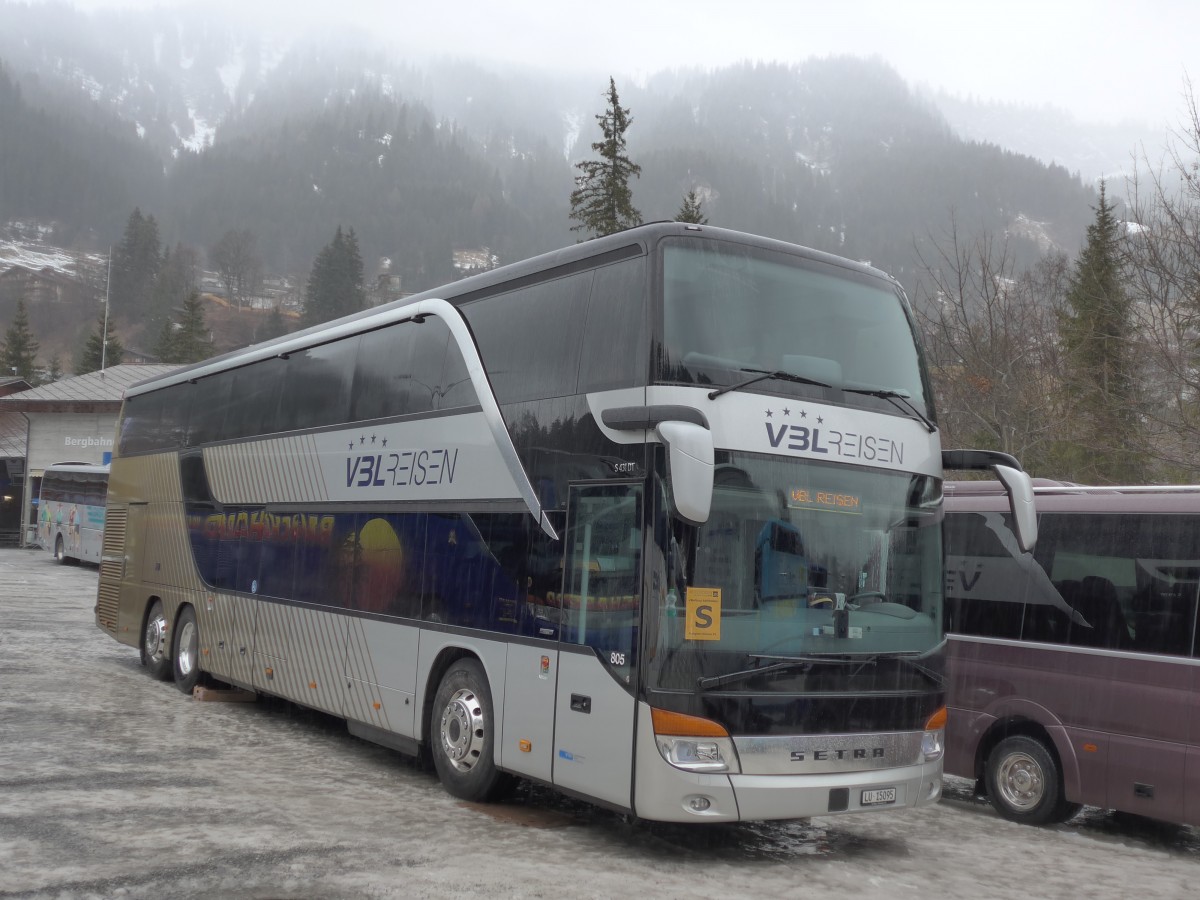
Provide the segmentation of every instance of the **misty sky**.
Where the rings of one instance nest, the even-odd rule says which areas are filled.
[[[415,0],[207,0],[205,8],[232,7],[282,25],[356,24],[404,49],[481,59],[502,59],[551,68],[571,67],[632,78],[672,67],[724,65],[745,60],[797,62],[811,56],[835,54],[878,55],[890,62],[909,83],[980,99],[1060,107],[1085,121],[1135,121],[1156,129],[1180,124],[1186,112],[1182,98],[1187,75],[1200,79],[1200,4],[1192,0],[824,0],[611,0],[592,5],[551,0],[461,0],[441,3]],[[196,0],[73,0],[83,9],[192,5]]]

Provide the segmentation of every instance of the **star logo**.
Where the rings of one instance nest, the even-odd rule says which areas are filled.
[[[792,411],[788,408],[784,408],[783,410],[783,414],[786,418],[786,416],[790,416],[791,412]]]
[[[771,418],[773,415],[773,411],[769,409],[765,412],[767,418]]]

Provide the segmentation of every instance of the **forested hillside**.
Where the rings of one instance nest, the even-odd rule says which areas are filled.
[[[61,7],[48,29],[45,8],[0,4],[11,27],[0,33],[0,147],[0,218],[52,221],[61,243],[102,249],[116,240],[133,206],[155,216],[165,243],[207,249],[232,228],[253,233],[266,271],[302,277],[338,224],[356,229],[369,279],[386,256],[407,289],[417,290],[454,277],[451,251],[486,247],[504,263],[571,242],[567,207],[577,161],[589,154],[605,84],[528,69],[497,69],[450,61],[419,65],[340,40],[284,46],[196,19],[170,23],[155,11],[91,18]],[[633,118],[628,147],[643,174],[633,186],[635,204],[646,220],[673,218],[686,191],[696,189],[710,223],[777,236],[873,263],[912,283],[919,244],[947,228],[952,215],[961,227],[1013,232],[1015,253],[1032,260],[1040,241],[1077,249],[1095,197],[1092,190],[1063,169],[962,139],[883,62],[836,57],[792,66],[747,64],[722,70],[662,73],[641,84],[618,82]]]

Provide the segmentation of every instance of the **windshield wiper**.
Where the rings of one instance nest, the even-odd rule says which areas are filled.
[[[848,387],[842,387],[845,392],[875,397],[887,400],[902,411],[909,413],[923,423],[931,435],[938,429],[911,401],[907,391],[886,388]]]
[[[944,688],[946,684],[946,678],[919,662],[931,654],[927,653],[916,655],[896,653],[897,654],[881,654],[863,659],[864,663],[875,663],[879,660],[893,660],[903,664],[924,677],[937,687]]]
[[[799,669],[806,672],[819,665],[864,667],[877,664],[879,660],[895,660],[910,668],[937,687],[944,688],[946,683],[945,677],[918,662],[931,654],[926,653],[917,655],[903,654],[878,654],[867,656],[781,656],[758,654],[747,654],[747,659],[767,661],[776,660],[774,664],[698,679],[697,686],[703,691],[763,675],[779,673]]]
[[[759,654],[747,654],[747,658],[753,660],[776,660],[775,664],[731,672],[717,676],[711,676],[698,679],[697,685],[702,691],[766,674],[771,674],[800,669],[807,672],[817,665],[825,664],[842,665],[854,664],[862,661],[848,658],[834,657],[784,656],[771,656]]]
[[[742,372],[753,373],[752,377],[743,380],[711,391],[708,395],[709,400],[715,399],[723,394],[740,389],[762,380],[775,379],[828,388],[832,387],[831,384],[782,370],[767,370],[744,367],[737,370]]]

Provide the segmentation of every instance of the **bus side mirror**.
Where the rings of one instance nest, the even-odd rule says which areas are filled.
[[[1015,536],[1022,552],[1032,552],[1037,540],[1037,518],[1031,479],[1014,456],[998,451],[978,450],[943,450],[942,455],[943,469],[980,470],[992,470],[1004,487],[1009,499],[1010,511],[1013,518]]]
[[[701,425],[680,421],[666,421],[658,424],[655,429],[658,436],[667,449],[668,466],[673,512],[690,524],[701,525],[708,521],[712,501],[714,469],[714,445],[711,431]]]
[[[1020,549],[1024,552],[1031,552],[1036,544],[1038,527],[1031,480],[1027,473],[1001,464],[991,466],[1008,494],[1014,525],[1014,530]]]

